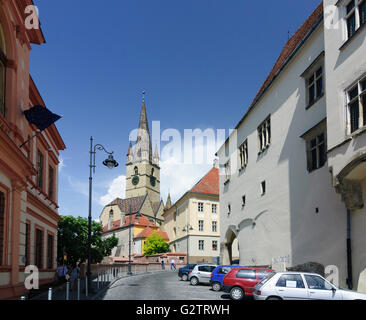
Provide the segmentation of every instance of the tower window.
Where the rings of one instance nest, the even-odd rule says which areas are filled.
[[[134,169],[135,176],[136,175],[138,175],[139,174],[137,165]]]
[[[154,168],[152,168],[151,171],[151,176],[154,176]]]
[[[264,180],[261,184],[261,194],[263,197],[266,193],[266,183]]]

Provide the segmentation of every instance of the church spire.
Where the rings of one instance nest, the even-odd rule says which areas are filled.
[[[152,163],[152,148],[149,127],[147,117],[146,107],[145,102],[145,91],[143,91],[143,98],[140,118],[138,132],[137,139],[135,147],[135,157],[134,157],[136,161],[141,161],[146,160]]]
[[[171,192],[169,192],[165,207],[166,210],[170,209],[172,206],[171,198],[170,193]]]

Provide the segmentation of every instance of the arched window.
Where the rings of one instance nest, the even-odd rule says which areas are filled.
[[[135,175],[138,175],[139,174],[137,165],[134,169]]]
[[[6,60],[7,62],[6,55],[6,49],[5,40],[2,28],[0,24],[0,114],[4,116],[5,116],[5,90],[6,70]]]
[[[151,176],[154,176],[154,168],[152,168],[151,171]]]

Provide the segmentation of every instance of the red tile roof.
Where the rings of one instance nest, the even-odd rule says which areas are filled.
[[[150,227],[147,227],[142,231],[135,237],[136,239],[141,238],[145,239],[146,238],[153,234],[155,232],[159,235],[165,239],[163,240],[169,240],[169,238],[166,232],[163,232],[157,231]]]
[[[155,227],[155,225],[151,222],[144,216],[140,214],[138,218],[136,213],[132,215],[129,215],[125,217],[125,222],[123,226],[124,227],[128,226],[131,224],[135,225],[139,225],[149,227]]]
[[[219,195],[219,169],[215,168],[213,168],[193,187],[190,191],[190,192],[199,193],[210,194]]]
[[[249,108],[250,109],[254,106],[259,99],[267,88],[282,69],[291,55],[292,55],[303,40],[317,22],[323,15],[323,0],[319,5],[304,23],[288,41],[284,47],[282,52],[276,62],[273,68],[265,81],[261,87]]]

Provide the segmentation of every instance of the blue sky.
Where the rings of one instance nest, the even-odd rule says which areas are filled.
[[[174,128],[183,133],[184,129],[208,128],[228,130],[236,125],[268,74],[288,38],[288,32],[293,34],[321,1],[317,0],[248,1],[244,0],[154,0],[64,1],[34,0],[39,9],[42,27],[47,43],[41,46],[34,46],[31,55],[31,73],[47,105],[54,112],[64,116],[57,125],[68,149],[61,154],[63,164],[59,178],[59,196],[60,214],[86,217],[88,213],[89,140],[92,135],[96,142],[115,152],[115,157],[121,166],[111,171],[100,165],[106,156],[99,151],[93,191],[93,217],[98,218],[104,203],[115,196],[123,196],[125,165],[129,134],[137,126],[141,107],[142,90],[147,90],[146,101],[149,121],[160,121],[162,129]],[[169,189],[174,201],[210,168],[210,164],[184,167],[169,164],[168,158],[161,178],[162,196],[165,201]]]

